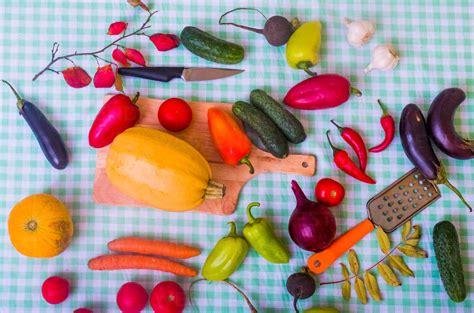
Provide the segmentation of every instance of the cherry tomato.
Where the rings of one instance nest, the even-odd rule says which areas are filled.
[[[191,122],[192,118],[192,111],[188,103],[182,99],[176,98],[170,98],[163,102],[160,107],[158,111],[158,119],[160,123],[165,129],[169,131],[176,132],[183,130],[189,126]]]
[[[134,313],[139,312],[143,310],[147,304],[148,300],[148,294],[143,286],[135,282],[128,282],[121,286],[117,294],[117,304],[120,310],[124,313]]]
[[[319,180],[315,188],[315,197],[317,201],[324,205],[328,207],[335,206],[339,204],[343,201],[345,194],[345,190],[343,186],[338,182],[332,179],[328,178],[324,178]]]
[[[42,287],[42,295],[46,302],[53,304],[57,304],[61,303],[67,299],[69,295],[69,283],[66,279],[57,276],[53,276],[48,278],[43,282]]]
[[[180,313],[184,310],[185,304],[185,293],[181,286],[175,282],[171,281],[164,281],[157,284],[153,289],[150,298],[150,303],[152,307],[155,312],[166,313]]]

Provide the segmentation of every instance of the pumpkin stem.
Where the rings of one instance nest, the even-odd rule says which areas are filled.
[[[30,220],[29,222],[28,220],[27,226],[26,224],[27,230],[31,231],[35,231],[37,229],[37,225],[38,226],[36,221],[32,220]]]
[[[212,180],[210,180],[206,189],[204,196],[205,199],[219,199],[224,197],[225,193],[225,185],[219,183]]]

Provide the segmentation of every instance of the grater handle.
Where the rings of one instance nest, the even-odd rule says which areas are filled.
[[[313,254],[308,260],[307,264],[309,269],[313,272],[319,274],[323,272],[352,247],[368,234],[376,228],[370,219],[366,219],[339,237],[328,247],[323,251]]]

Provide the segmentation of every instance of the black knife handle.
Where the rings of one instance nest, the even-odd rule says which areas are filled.
[[[130,76],[135,77],[164,82],[168,82],[175,78],[180,78],[183,72],[184,67],[123,67],[118,69],[118,73],[123,76]]]

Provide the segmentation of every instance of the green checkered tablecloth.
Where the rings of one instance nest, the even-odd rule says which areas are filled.
[[[468,99],[456,115],[456,125],[462,134],[473,137],[474,103],[474,7],[470,1],[364,1],[266,1],[208,0],[147,1],[152,7],[161,11],[153,18],[151,32],[179,32],[185,25],[194,25],[245,46],[246,59],[236,67],[246,69],[244,74],[218,81],[195,83],[176,81],[168,84],[126,79],[126,90],[157,98],[178,97],[193,100],[230,102],[247,98],[253,88],[264,88],[281,99],[290,86],[305,78],[305,74],[291,69],[285,63],[284,48],[271,48],[261,36],[217,24],[220,14],[237,6],[260,7],[267,15],[280,14],[289,18],[297,16],[304,21],[319,19],[324,24],[319,73],[334,72],[347,76],[365,95],[359,99],[354,97],[338,108],[323,111],[295,112],[307,129],[308,138],[303,144],[292,147],[292,151],[315,154],[318,159],[317,175],[310,178],[279,174],[261,175],[251,180],[243,189],[236,213],[231,217],[214,216],[192,213],[176,214],[150,209],[95,205],[91,199],[95,164],[95,151],[88,146],[87,132],[105,93],[114,91],[89,88],[77,90],[68,87],[61,78],[50,72],[32,82],[33,75],[49,61],[52,42],[58,41],[62,53],[98,48],[111,39],[105,33],[110,22],[127,19],[133,29],[144,20],[146,13],[128,6],[125,0],[65,1],[56,0],[0,1],[0,77],[13,82],[24,96],[38,105],[61,132],[71,153],[71,164],[65,171],[56,171],[47,163],[26,123],[18,114],[13,97],[7,87],[0,88],[0,312],[69,312],[81,306],[91,307],[96,312],[116,312],[115,295],[120,285],[131,280],[139,281],[150,291],[158,281],[174,278],[188,288],[190,280],[148,271],[94,272],[87,269],[88,258],[107,252],[105,243],[116,237],[131,234],[176,240],[202,247],[203,254],[189,262],[198,268],[217,240],[227,232],[226,221],[236,220],[240,229],[245,221],[243,208],[250,201],[262,201],[260,213],[271,219],[278,233],[290,246],[292,257],[289,265],[270,265],[252,250],[242,266],[231,278],[244,289],[261,312],[290,312],[291,300],[285,290],[286,277],[304,264],[309,255],[291,243],[287,233],[288,217],[296,204],[288,183],[295,178],[310,195],[318,178],[334,177],[346,185],[347,195],[343,205],[334,208],[338,235],[366,217],[365,203],[372,196],[411,168],[397,137],[386,152],[370,155],[368,171],[379,182],[374,186],[364,185],[341,173],[334,167],[324,134],[331,118],[360,130],[371,146],[383,138],[379,123],[380,111],[375,99],[381,98],[397,117],[406,103],[418,103],[426,111],[433,97],[445,87],[458,86],[467,91]],[[356,301],[354,292],[351,302],[342,301],[339,285],[323,286],[309,299],[301,302],[301,307],[334,306],[345,312],[473,312],[472,287],[465,302],[458,304],[449,301],[440,280],[431,243],[432,228],[438,220],[450,219],[459,229],[467,286],[474,285],[474,239],[469,230],[474,228],[473,216],[446,187],[441,187],[443,198],[415,218],[415,222],[423,225],[422,245],[429,253],[429,259],[409,259],[408,264],[415,270],[416,278],[402,278],[404,286],[393,288],[378,279],[384,300],[380,303],[371,301],[365,306]],[[51,259],[31,259],[19,255],[9,242],[7,220],[11,206],[27,195],[41,192],[51,193],[66,203],[73,215],[75,234],[71,247],[58,257]],[[201,283],[195,290],[194,296],[200,312],[247,312],[247,307],[238,294],[221,284]],[[167,53],[158,53],[145,37],[128,39],[127,46],[141,48],[150,64],[210,66],[216,65],[192,55],[182,47]],[[362,74],[370,59],[370,51],[377,43],[391,42],[400,50],[401,63],[393,72]],[[377,32],[368,46],[356,50],[346,43],[342,17],[376,20]],[[45,277],[59,273],[70,279],[73,287],[71,296],[65,303],[52,307],[41,299],[40,286]],[[474,203],[474,162],[450,160],[440,153],[454,183]],[[371,234],[355,246],[365,269],[381,257],[375,235]],[[262,25],[261,18],[250,11],[233,15],[248,25]],[[96,68],[94,59],[86,57],[76,61],[91,72]],[[325,281],[340,278],[337,268],[328,270],[320,279]]]

